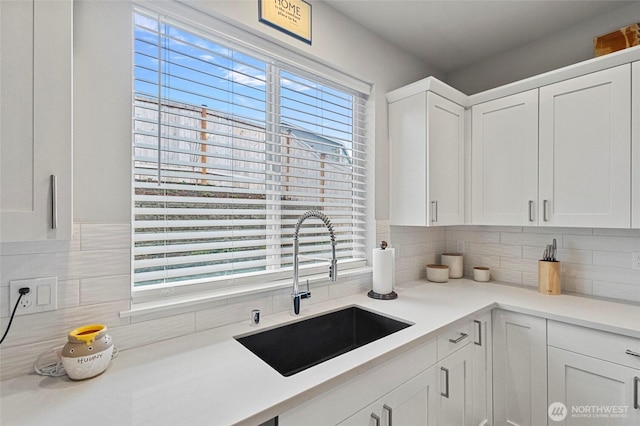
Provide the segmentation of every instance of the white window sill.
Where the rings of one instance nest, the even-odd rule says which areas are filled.
[[[171,311],[170,310],[194,306],[214,301],[283,289],[288,288],[292,288],[292,279],[284,279],[265,283],[260,283],[237,286],[238,287],[227,287],[208,291],[169,297],[165,299],[160,299],[132,304],[129,310],[120,312],[120,317],[123,318],[135,317],[154,313]],[[342,270],[339,275],[339,280],[345,278],[371,273],[373,267],[367,266]],[[327,273],[307,275],[300,279],[302,283],[308,280],[310,284],[327,281]]]

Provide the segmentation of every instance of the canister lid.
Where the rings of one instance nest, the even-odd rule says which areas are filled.
[[[69,342],[78,343],[83,342],[89,345],[95,341],[96,339],[102,337],[106,333],[107,329],[106,325],[100,324],[91,324],[76,328],[69,333],[68,338]]]

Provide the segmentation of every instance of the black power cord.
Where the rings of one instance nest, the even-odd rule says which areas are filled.
[[[9,331],[14,317],[18,306],[22,297],[30,292],[30,290],[28,287],[24,287],[19,289],[19,294],[18,300],[17,300],[12,313],[6,330],[3,336],[0,340],[0,345],[4,341]]]

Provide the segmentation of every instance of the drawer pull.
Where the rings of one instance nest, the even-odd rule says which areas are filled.
[[[449,339],[449,342],[456,344],[458,343],[467,337],[469,336],[465,333],[460,333],[460,337],[459,337],[456,339]]]
[[[383,405],[383,409],[385,412],[386,410],[388,414],[387,421],[387,426],[392,426],[392,408],[386,404]]]
[[[441,396],[446,397],[444,398],[449,398],[449,371],[447,368],[441,367],[441,371],[445,373],[445,392],[441,392]]]
[[[374,421],[375,422],[375,426],[380,426],[380,417],[374,413],[371,413],[371,417]]]
[[[626,349],[625,354],[637,357],[640,357],[640,353],[629,350],[627,350]]]
[[[482,325],[481,321],[478,320],[474,320],[474,323],[477,324],[478,328],[477,327],[478,333],[478,340],[473,342],[478,346],[482,346]]]
[[[637,376],[635,376],[634,379],[634,409],[638,409],[640,408],[640,404],[638,400],[638,386],[640,382],[640,378]]]

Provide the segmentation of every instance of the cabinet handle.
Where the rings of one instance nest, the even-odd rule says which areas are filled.
[[[456,339],[449,339],[449,342],[456,344],[458,343],[467,337],[469,336],[465,333],[460,333],[460,337],[459,337]]]
[[[638,409],[640,408],[640,404],[638,400],[638,392],[639,394],[638,386],[640,382],[640,378],[637,376],[635,376],[634,379],[634,409]]]
[[[441,371],[445,373],[445,392],[441,392],[441,396],[446,397],[444,398],[449,398],[449,371],[447,368],[441,367]]]
[[[57,229],[57,175],[51,175],[50,177],[51,195],[52,199],[51,208],[51,229]]]
[[[375,422],[375,426],[380,426],[380,417],[375,414],[376,413],[371,413],[371,417]]]
[[[433,201],[431,202],[432,206],[432,222],[438,222],[438,201]]]
[[[548,221],[548,217],[547,213],[548,205],[549,201],[545,199],[544,201],[543,199],[543,221],[547,222]]]
[[[529,216],[529,221],[532,222],[534,221],[534,215],[533,210],[534,202],[533,200],[529,200],[528,202]]]
[[[383,410],[386,411],[387,411],[387,424],[388,426],[392,426],[392,408],[386,404],[383,405]]]
[[[482,346],[482,325],[481,321],[477,320],[474,320],[474,323],[479,327],[477,328],[478,334],[478,340],[473,342],[478,346]]]
[[[625,354],[637,357],[640,357],[640,353],[629,350],[627,350],[626,349]]]

